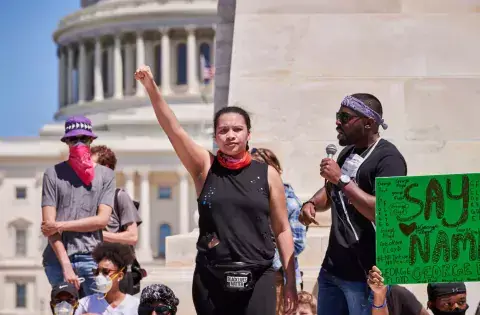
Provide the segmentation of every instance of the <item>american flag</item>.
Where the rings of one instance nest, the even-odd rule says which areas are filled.
[[[214,78],[215,74],[215,69],[205,57],[202,53],[200,56],[200,61],[202,72],[202,80],[204,84],[205,85],[206,85]]]

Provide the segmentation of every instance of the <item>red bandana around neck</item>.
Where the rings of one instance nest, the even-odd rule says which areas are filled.
[[[85,185],[90,185],[94,178],[94,164],[91,158],[91,154],[90,149],[87,145],[80,143],[70,147],[69,157],[68,162],[73,169],[77,175]]]
[[[229,169],[233,170],[237,170],[243,168],[247,166],[251,163],[251,156],[249,152],[247,151],[246,150],[242,158],[238,159],[236,159],[230,156],[225,154],[219,150],[217,153],[217,159],[222,166]]]

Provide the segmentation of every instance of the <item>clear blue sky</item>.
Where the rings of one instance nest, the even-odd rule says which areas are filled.
[[[0,126],[0,137],[15,136],[35,136],[44,124],[53,121],[53,115],[58,107],[58,94],[56,46],[52,39],[52,35],[62,17],[79,9],[81,0],[16,0],[12,1],[0,0],[0,10],[1,14],[0,25],[2,45],[0,52],[0,115],[2,122]]]

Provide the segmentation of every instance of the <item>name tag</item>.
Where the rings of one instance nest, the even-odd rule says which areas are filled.
[[[360,166],[363,162],[365,158],[363,158],[357,154],[356,154],[351,153],[347,158],[342,166],[341,170],[342,174],[349,176],[349,177],[354,179]]]

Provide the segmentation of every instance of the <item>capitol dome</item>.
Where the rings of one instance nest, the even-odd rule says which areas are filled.
[[[143,64],[149,65],[163,93],[171,103],[192,103],[211,100],[212,86],[211,80],[204,80],[205,65],[213,65],[213,58],[217,4],[215,0],[81,0],[82,9],[67,16],[62,19],[53,35],[54,41],[58,44],[59,96],[59,108],[54,117],[61,119],[74,114],[91,114],[146,104],[145,92],[139,83],[135,82],[133,75],[136,68]]]

